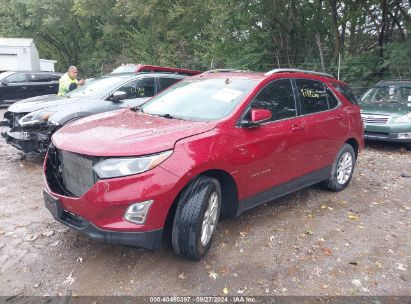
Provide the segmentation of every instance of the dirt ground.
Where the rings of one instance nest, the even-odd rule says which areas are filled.
[[[175,256],[167,241],[156,253],[129,247],[114,246],[90,240],[70,230],[53,220],[43,204],[42,193],[42,159],[34,157],[23,158],[19,152],[0,138],[0,296],[26,295],[157,295],[240,295],[244,296],[271,295],[366,295],[411,295],[410,259],[411,251],[411,177],[411,153],[398,145],[368,144],[366,150],[360,155],[351,185],[340,193],[329,192],[316,185],[247,212],[238,218],[220,221],[210,253],[200,262],[185,261]],[[5,110],[0,108],[1,119]]]

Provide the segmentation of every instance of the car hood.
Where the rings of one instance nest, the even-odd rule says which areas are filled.
[[[398,116],[404,115],[410,112],[411,112],[411,103],[366,103],[362,102],[360,105],[362,109],[362,112],[367,113],[379,114],[394,115],[400,115]]]
[[[129,109],[125,109],[101,114],[93,115],[69,124],[58,131],[53,135],[52,140],[54,144],[57,148],[81,154],[95,156],[133,156],[146,155],[172,149],[177,141],[184,138],[212,130],[217,124],[217,122],[198,122],[164,118],[141,113],[137,113]]]
[[[9,112],[18,113],[27,113],[39,110],[46,108],[72,103],[79,100],[79,98],[70,98],[58,96],[53,94],[54,95],[47,95],[39,96],[22,100],[15,103],[11,105],[8,109]]]

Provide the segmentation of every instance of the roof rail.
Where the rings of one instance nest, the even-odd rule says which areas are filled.
[[[277,69],[273,69],[263,75],[268,76],[278,73],[288,73],[286,72],[293,73],[301,73],[310,74],[319,75],[331,78],[335,78],[333,75],[321,72],[306,70],[299,69],[295,69],[289,68],[291,69],[285,68],[281,68]]]
[[[250,70],[246,70],[232,69],[212,69],[214,70],[209,70],[204,72],[203,74],[210,73],[234,73],[247,72],[251,72]]]

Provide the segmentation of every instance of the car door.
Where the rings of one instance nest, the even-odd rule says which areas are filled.
[[[3,93],[1,97],[3,101],[13,101],[23,99],[30,97],[28,88],[27,83],[27,74],[18,72],[11,75],[5,79],[3,86]]]
[[[59,85],[59,80],[61,76],[62,75],[57,74],[49,73],[51,74],[47,74],[48,82],[47,90],[47,94],[57,94]]]
[[[333,163],[337,153],[343,144],[349,131],[348,121],[348,117],[336,96],[332,92],[323,82],[310,79],[295,79],[295,82],[301,107],[301,114],[304,118],[307,129],[307,140],[304,151],[305,165],[308,171],[312,172],[327,167]]]
[[[49,86],[52,86],[48,77],[48,74],[44,73],[29,73],[29,78],[28,87],[31,92],[31,96],[37,96],[50,94],[51,87]]]
[[[155,77],[144,77],[146,78],[141,78],[130,81],[118,88],[116,91],[121,91],[127,93],[127,95],[125,99],[118,101],[111,101],[110,106],[110,110],[126,107],[134,107],[140,105],[150,98],[156,94]]]
[[[257,127],[250,128],[244,127],[238,129],[244,137],[244,146],[242,149],[246,155],[247,170],[246,183],[248,186],[248,196],[252,196],[270,189],[300,176],[304,173],[301,169],[301,164],[305,161],[301,156],[304,146],[306,135],[306,131],[303,118],[297,116],[297,106],[291,80],[289,79],[282,79],[273,81],[264,87],[255,97],[249,105],[249,109],[254,108],[266,109],[271,110],[272,114],[271,120]],[[245,113],[246,118],[249,113]]]

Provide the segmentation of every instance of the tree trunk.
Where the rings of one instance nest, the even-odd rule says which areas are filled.
[[[323,52],[323,48],[322,46],[320,34],[317,31],[316,33],[316,41],[319,51],[320,58],[321,62],[321,67],[323,72],[325,72],[324,57]]]

